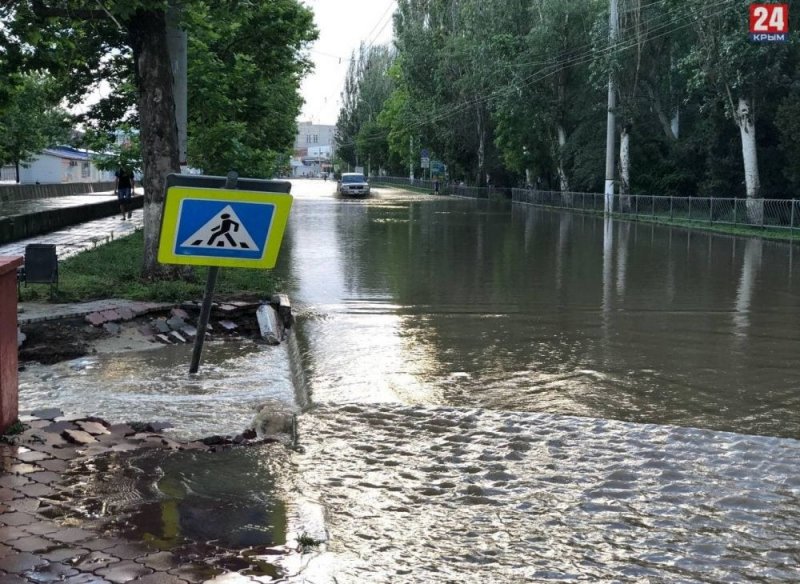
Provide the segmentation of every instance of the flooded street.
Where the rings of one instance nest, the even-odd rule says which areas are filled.
[[[339,200],[322,182],[298,181],[293,188],[297,198],[281,261],[294,277],[291,295],[295,304],[308,309],[297,330],[308,387],[313,403],[387,402],[559,413],[618,420],[697,427],[754,434],[800,438],[800,272],[800,247],[630,222],[605,222],[601,218],[491,202],[410,195],[384,189],[368,200]]]
[[[273,348],[243,340],[207,345],[200,376],[188,376],[190,345],[95,355],[50,366],[30,364],[20,374],[20,408],[58,407],[68,414],[97,415],[113,421],[171,421],[176,439],[242,432],[259,412],[299,412],[299,451],[244,451],[217,460],[194,454],[133,456],[118,463],[134,474],[98,476],[95,496],[117,493],[143,511],[129,520],[128,532],[167,548],[184,539],[226,539],[228,546],[279,545],[304,535],[326,543],[319,553],[295,557],[284,573],[301,573],[292,582],[352,584],[465,582],[501,584],[550,581],[625,582],[797,582],[800,578],[800,351],[800,278],[796,246],[545,210],[498,201],[456,199],[378,188],[369,199],[338,199],[332,182],[294,181],[295,201],[277,269],[292,303],[297,322],[289,341]]]
[[[293,278],[290,293],[299,313],[296,337],[309,410],[301,419],[300,483],[328,509],[329,553],[307,572],[308,582],[386,582],[650,581],[655,582],[795,582],[800,576],[800,485],[796,472],[800,451],[800,282],[794,272],[797,250],[787,245],[550,211],[495,202],[430,197],[383,189],[368,200],[337,200],[330,184],[299,181],[293,186],[296,201],[280,263]]]

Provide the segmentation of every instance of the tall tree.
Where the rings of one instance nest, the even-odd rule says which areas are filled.
[[[727,114],[734,122],[740,133],[742,159],[748,204],[748,215],[751,221],[760,222],[763,216],[763,209],[757,199],[762,196],[758,154],[757,123],[759,108],[786,80],[786,70],[791,50],[791,45],[766,45],[750,42],[742,30],[743,15],[747,14],[748,2],[737,0],[721,7],[710,6],[699,0],[691,0],[675,6],[675,10],[688,11],[697,15],[694,28],[696,38],[683,62],[690,86],[708,104],[720,99]]]
[[[69,113],[59,107],[59,97],[54,86],[53,79],[45,75],[32,73],[12,76],[8,79],[6,99],[4,106],[0,111],[0,164],[14,164],[16,173],[16,182],[20,182],[20,165],[28,161],[44,148],[62,143],[67,139],[71,124]]]
[[[296,120],[303,102],[298,91],[301,78],[311,67],[300,51],[316,36],[311,12],[294,0],[274,0],[268,3],[238,2],[197,4],[186,16],[189,39],[189,163],[207,173],[223,175],[234,168],[243,176],[273,177],[281,160],[289,154],[296,134]],[[278,35],[264,31],[281,31]]]
[[[106,126],[111,126],[126,116],[130,119],[130,88],[135,88],[135,111],[139,126],[145,187],[144,258],[142,273],[145,278],[161,277],[175,272],[157,264],[156,259],[166,177],[170,172],[180,172],[172,74],[166,39],[168,0],[134,0],[104,3],[93,0],[8,0],[0,8],[0,43],[10,68],[48,69],[62,84],[64,94],[72,104],[81,102],[88,92],[104,81],[112,87],[112,95],[91,111],[89,115],[107,115]],[[288,6],[306,14],[306,30],[311,28],[308,11],[295,0],[263,3],[262,10],[245,0],[230,0],[214,3],[203,0],[174,0],[184,14],[203,13],[212,21],[218,13],[225,15],[221,21],[238,12],[254,18],[250,23],[240,21],[237,26],[248,31],[244,40],[259,47],[271,43],[274,50],[283,37],[282,11]],[[259,66],[273,58],[298,60],[296,39],[293,35],[288,53],[277,50],[265,51]],[[262,16],[272,8],[279,17],[271,21],[272,30],[258,27],[266,24]],[[228,126],[241,134],[246,133],[242,120],[238,118]],[[229,135],[217,125],[208,131],[214,136]],[[237,72],[253,78],[253,67],[244,67]],[[200,144],[207,146],[212,140],[201,139]],[[252,102],[243,109],[254,108]]]
[[[353,54],[349,65],[342,96],[343,105],[336,123],[336,139],[338,156],[343,161],[353,165],[365,165],[369,160],[379,167],[388,160],[388,148],[385,134],[378,123],[378,118],[393,90],[394,83],[389,71],[395,58],[392,52],[387,46],[365,46],[362,42],[357,53]]]

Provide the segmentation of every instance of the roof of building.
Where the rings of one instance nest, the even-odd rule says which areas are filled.
[[[57,146],[55,147],[47,148],[42,151],[42,154],[45,154],[71,160],[89,161],[91,159],[92,153],[85,150],[80,150],[67,146]]]

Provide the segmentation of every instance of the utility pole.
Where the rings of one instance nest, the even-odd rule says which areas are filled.
[[[409,139],[410,148],[409,169],[409,179],[413,184],[414,174],[414,159],[413,142],[413,138],[411,135]]]
[[[607,127],[606,154],[606,161],[604,197],[605,201],[604,209],[605,213],[610,213],[613,208],[613,204],[615,169],[615,121],[616,93],[613,68],[609,73]],[[613,46],[617,43],[618,30],[618,5],[617,0],[610,0],[609,31],[609,42],[612,58],[616,51]]]
[[[188,91],[187,84],[187,33],[180,28],[180,8],[174,3],[170,3],[167,12],[167,42],[173,75],[173,89],[175,104],[175,115],[178,134],[179,162],[182,167],[187,166],[187,140],[188,110],[187,97]]]

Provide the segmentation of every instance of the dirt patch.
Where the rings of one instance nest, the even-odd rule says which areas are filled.
[[[66,360],[75,359],[93,353],[93,347],[111,335],[103,329],[91,326],[81,319],[67,319],[63,320],[39,322],[25,326],[24,331],[27,337],[19,351],[19,362],[35,361],[45,364],[51,364]]]
[[[24,325],[22,329],[27,338],[19,350],[19,362],[35,362],[47,365],[99,353],[116,353],[158,348],[168,344],[193,343],[196,332],[195,328],[199,314],[199,303],[187,302],[168,310],[151,313],[128,320],[121,320],[94,326],[82,318],[35,322]],[[259,302],[248,299],[233,299],[220,302],[213,307],[206,339],[222,340],[246,338],[261,341],[260,329],[256,313]]]

